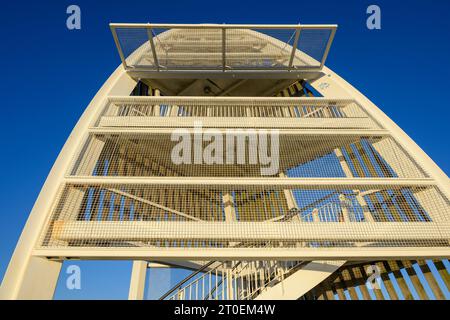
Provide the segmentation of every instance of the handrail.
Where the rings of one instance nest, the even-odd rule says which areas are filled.
[[[191,279],[196,275],[198,274],[217,261],[210,261],[210,262],[204,265],[199,269],[194,272],[184,279],[182,280],[173,287],[165,294],[161,297],[160,296],[159,300],[162,300],[166,298],[172,293],[182,286],[185,283]],[[238,244],[234,247],[239,247],[243,246],[243,244]],[[240,263],[234,266],[233,271],[235,267],[240,264]]]
[[[330,29],[334,29],[339,26],[336,24],[291,24],[293,25],[285,24],[175,24],[153,23],[110,23],[109,26],[113,28],[171,28],[186,28],[193,29],[191,28],[204,29],[267,29]]]
[[[163,300],[167,297],[172,293],[181,287],[181,286],[201,272],[217,261],[211,261],[206,264],[181,281],[177,284],[171,289],[169,291],[159,298],[159,300]]]
[[[299,262],[290,268],[287,273],[287,276],[291,275],[292,271],[300,266],[306,265],[307,261],[297,261]],[[264,283],[264,288],[266,288],[277,280],[279,280],[279,277],[277,276],[269,280],[268,282]],[[257,291],[261,290],[262,287],[260,287],[249,295],[250,298],[252,299],[256,297],[259,292]],[[281,275],[285,278],[286,274]]]
[[[117,102],[128,103],[160,101],[177,103],[190,102],[195,102],[220,103],[233,102],[244,103],[265,102],[302,103],[322,103],[327,102],[335,105],[353,103],[358,103],[354,98],[339,98],[311,97],[247,97],[221,96],[217,97],[205,96],[122,96],[118,96],[109,96],[107,99],[108,102]]]
[[[218,284],[217,286],[216,286],[212,289],[211,290],[205,297],[203,300],[208,300],[211,295],[212,297],[212,295],[223,282],[223,280],[224,282],[223,277]],[[239,261],[238,263],[233,266],[232,271],[234,271],[238,266],[242,264],[242,261]]]
[[[309,209],[314,207],[319,203],[325,200],[330,198],[334,195],[340,193],[337,191],[335,191],[299,209],[295,208],[293,208],[286,214],[267,220],[267,222],[269,222],[284,221],[289,219],[296,215],[297,215]],[[312,215],[312,212],[308,214],[301,217],[304,218],[309,216]]]

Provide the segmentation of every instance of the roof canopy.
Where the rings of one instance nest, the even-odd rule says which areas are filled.
[[[317,71],[323,67],[333,40],[337,25],[241,25],[209,24],[120,24],[112,23],[110,27],[120,56],[124,67],[129,71],[148,71],[153,73],[202,72],[226,73],[272,71],[290,72]]]

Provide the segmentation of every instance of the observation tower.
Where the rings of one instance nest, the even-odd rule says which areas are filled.
[[[63,260],[133,260],[129,299],[142,299],[153,284],[145,280],[149,268],[185,268],[193,271],[189,276],[162,295],[160,299],[183,300],[199,299],[449,299],[450,180],[411,138],[367,98],[325,65],[337,29],[336,25],[133,24],[114,24],[110,26],[121,62],[87,107],[62,149],[37,199],[12,257],[1,287],[1,299],[52,299]],[[377,270],[380,279],[373,290],[367,281],[371,274],[368,270]]]

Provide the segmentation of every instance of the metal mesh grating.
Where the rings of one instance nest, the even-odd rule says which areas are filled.
[[[41,239],[41,247],[233,247],[237,246],[292,247],[357,247],[448,246],[450,217],[449,204],[434,187],[380,186],[369,188],[360,186],[310,187],[240,186],[236,187],[124,184],[118,185],[105,183],[95,185],[69,184],[62,188],[51,216],[51,220]]]
[[[78,157],[74,158],[70,174],[76,176],[195,176],[228,177],[254,177],[262,175],[261,168],[274,168],[270,175],[277,176],[282,172],[291,177],[391,177],[416,178],[427,176],[420,168],[392,138],[381,136],[337,135],[330,134],[322,136],[307,134],[280,134],[279,139],[279,152],[272,154],[272,150],[269,146],[263,155],[256,152],[257,158],[250,156],[251,139],[244,134],[236,135],[243,138],[236,138],[234,149],[227,149],[226,135],[223,142],[221,162],[211,163],[204,160],[197,162],[194,157],[196,147],[192,147],[188,163],[175,164],[172,158],[172,153],[179,140],[171,141],[171,134],[143,133],[112,133],[110,134],[91,134],[81,150]],[[245,157],[237,159],[238,150],[243,150]],[[205,152],[209,142],[203,142],[201,152]],[[234,161],[228,164],[227,157],[231,154]],[[244,141],[243,148],[239,149],[238,140]],[[190,141],[195,141],[192,133]],[[271,156],[264,160],[265,155]]]
[[[314,65],[314,61],[321,61],[323,56],[325,53],[327,44],[330,38],[332,30],[328,29],[307,29],[301,31],[299,40],[298,45],[298,50],[303,53],[305,57],[310,57],[313,60],[307,60],[307,58],[303,58],[306,60],[303,62],[306,66],[310,65]]]
[[[218,69],[222,68],[222,29],[208,29],[189,28],[185,29],[153,29],[155,35],[154,39],[156,55],[158,60],[159,66],[164,69],[191,68],[197,68]]]
[[[336,26],[292,26],[198,25],[131,25],[111,24],[112,31],[117,40],[119,52],[123,54],[125,65],[132,68],[151,68],[161,70],[193,69],[222,70],[231,69],[256,70],[283,70],[299,68],[320,68],[326,57],[326,52],[331,44],[332,36],[335,30]]]
[[[118,28],[116,31],[118,40],[124,56],[126,65],[133,65],[136,67],[155,66],[151,49],[148,32],[146,29],[138,28]]]
[[[296,31],[295,29],[258,29],[254,30],[238,29],[231,29],[226,31],[227,42],[226,47],[226,66],[232,69],[246,68],[255,68],[259,69],[264,68],[288,68]],[[296,59],[295,65],[299,64],[299,59]]]

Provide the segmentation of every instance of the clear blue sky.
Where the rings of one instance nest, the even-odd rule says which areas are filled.
[[[446,98],[449,92],[450,62],[450,1],[328,1],[187,1],[82,1],[3,1],[1,7],[1,73],[0,86],[2,101],[1,151],[0,166],[3,170],[0,182],[0,190],[3,197],[0,219],[0,275],[4,273],[22,228],[43,183],[64,142],[89,101],[120,62],[108,26],[109,22],[229,23],[337,23],[339,28],[327,64],[332,69],[342,76],[378,105],[414,139],[448,175],[450,171],[449,132],[450,104]],[[130,262],[111,262],[101,266],[94,262],[81,263],[84,288],[79,292],[66,290],[63,284],[58,286],[56,298],[126,298],[129,276]],[[71,4],[80,5],[82,13],[82,30],[69,32],[66,27],[66,7]],[[371,4],[378,4],[382,11],[382,30],[371,31],[366,28],[366,7]]]

